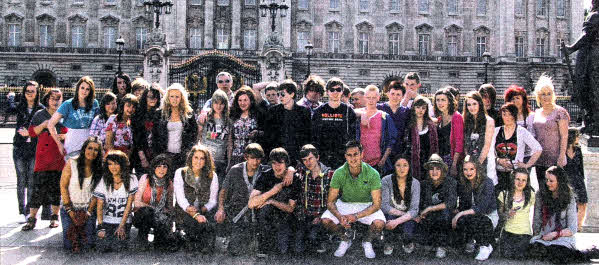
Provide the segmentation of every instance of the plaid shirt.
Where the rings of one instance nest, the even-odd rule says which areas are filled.
[[[303,212],[306,216],[319,217],[327,210],[327,205],[328,193],[330,186],[330,182],[335,171],[326,167],[322,164],[320,164],[322,172],[318,178],[312,178],[310,171],[303,168],[298,170],[296,174],[296,180],[300,182],[302,187],[300,199],[301,205]]]

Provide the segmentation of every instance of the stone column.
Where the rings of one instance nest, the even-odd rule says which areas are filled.
[[[501,59],[507,57],[515,57],[515,47],[514,14],[514,1],[502,1],[499,6],[499,10],[498,14],[499,18],[499,31],[498,38],[499,36],[498,45],[497,55],[501,61]]]
[[[243,36],[241,36],[241,0],[232,0],[232,14],[231,43],[232,44],[231,49],[238,49],[242,48],[240,43],[243,38]]]
[[[583,231],[596,233],[599,232],[599,178],[595,177],[599,175],[599,147],[588,147],[587,142],[587,136],[581,136],[581,145],[583,156],[584,173],[585,173],[588,197],[587,212],[586,219],[583,226]]]
[[[214,25],[214,8],[215,0],[205,0],[204,5],[204,16],[205,20],[204,27],[204,47],[207,48],[214,48],[213,42],[214,40],[214,33],[213,29]]]

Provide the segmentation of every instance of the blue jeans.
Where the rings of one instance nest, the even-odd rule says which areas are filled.
[[[21,157],[18,153],[23,151],[16,147],[13,150],[13,159],[15,167],[17,179],[17,196],[18,200],[19,214],[26,214],[29,212],[28,205],[31,199],[31,192],[33,189],[33,177],[35,161],[35,157]]]
[[[91,217],[88,218],[84,228],[86,237],[86,242],[83,248],[90,248],[95,245],[96,233],[96,215],[94,212]],[[62,225],[63,231],[63,247],[68,250],[72,250],[72,243],[67,237],[67,232],[69,228],[73,223],[70,217],[66,212],[62,206],[60,212],[60,217]],[[81,238],[78,239],[81,240]]]
[[[403,244],[408,244],[413,242],[414,238],[415,231],[417,226],[416,222],[412,220],[409,220],[397,226],[392,230],[385,230],[385,242],[392,243],[400,241],[400,234],[401,238]],[[393,220],[400,217],[397,216],[385,215],[387,221]]]

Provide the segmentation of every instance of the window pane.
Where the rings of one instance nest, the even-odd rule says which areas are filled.
[[[458,39],[457,36],[453,35],[449,36],[448,35],[447,52],[448,56],[457,56],[457,49],[458,45],[457,40]]]
[[[330,9],[338,9],[340,4],[339,1],[340,0],[330,0]]]
[[[71,38],[72,36],[71,46],[75,48],[81,48],[83,47],[83,43],[84,33],[83,26],[72,26],[71,31]]]
[[[225,30],[226,29],[217,29],[217,48],[220,49],[227,49],[228,47],[228,35]]]
[[[107,48],[115,48],[116,34],[116,28],[114,27],[105,27],[104,30],[104,47]]]
[[[565,1],[563,0],[557,0],[556,7],[556,12],[558,17],[564,17],[565,15]]]
[[[202,4],[202,0],[191,0],[191,5],[200,5]]]
[[[299,0],[298,4],[298,8],[301,9],[308,9],[309,7],[309,3],[308,1],[310,0]]]
[[[297,37],[297,51],[300,52],[305,52],[305,46],[308,44],[309,40],[309,32],[305,31],[299,31]]]
[[[542,16],[544,16],[546,13],[546,0],[537,0],[537,15]]]
[[[218,6],[228,6],[229,4],[229,0],[218,0],[217,3]]]
[[[448,8],[447,12],[450,14],[456,14],[458,13],[457,0],[448,0],[447,3],[447,8]]]
[[[427,0],[419,0],[419,12],[428,12],[429,6],[429,1]]]
[[[478,0],[477,11],[477,15],[486,15],[487,9],[487,1],[485,0]]]
[[[369,1],[367,0],[360,0],[359,2],[360,10],[363,11],[367,11],[369,7]]]
[[[247,50],[255,50],[256,48],[256,30],[252,29],[249,29],[244,31],[244,48]]]
[[[198,49],[202,47],[202,41],[203,33],[201,28],[190,28],[189,33],[190,47],[188,48],[194,49]]]
[[[519,57],[524,57],[524,37],[520,36],[519,36],[517,37],[516,38],[515,44],[516,46],[516,56]]]
[[[143,49],[147,41],[147,38],[148,32],[147,28],[142,27],[138,27],[137,29],[136,27],[136,48],[139,49]]]
[[[481,58],[486,50],[487,41],[487,37],[485,36],[480,36],[482,37],[477,37],[477,56]]]
[[[369,34],[364,32],[360,33],[359,32],[359,36],[358,49],[359,53],[363,54],[367,54],[368,52],[368,42]]]
[[[40,25],[39,34],[40,34],[39,39],[40,37],[40,46],[43,47],[49,47],[51,46],[52,38],[51,26],[49,25]]]
[[[335,53],[339,52],[340,46],[339,37],[339,32],[333,31],[332,32],[328,32],[328,48],[329,52],[331,52]]]
[[[21,35],[20,37],[21,31],[21,26],[17,24],[10,24],[9,27],[9,38],[8,45],[11,46],[18,46],[22,45],[20,43]]]
[[[426,56],[428,55],[429,48],[430,36],[429,34],[420,34],[419,36],[419,40],[418,44],[419,48],[419,55]]]
[[[524,0],[515,0],[515,14],[518,15],[523,15],[524,13]]]
[[[256,5],[256,0],[245,0],[245,5]]]
[[[389,36],[389,54],[394,55],[399,55],[400,46],[399,37],[399,33],[390,33]]]
[[[400,11],[400,0],[390,0],[390,10],[393,11]]]

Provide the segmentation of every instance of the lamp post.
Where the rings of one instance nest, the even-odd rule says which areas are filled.
[[[267,11],[269,11],[271,18],[271,31],[274,32],[276,28],[275,21],[275,19],[277,15],[277,11],[281,9],[280,16],[281,17],[286,17],[287,13],[287,9],[290,8],[285,4],[285,0],[281,0],[281,4],[277,3],[277,0],[262,0],[262,4],[260,4],[261,15],[262,17],[266,17],[267,15]]]
[[[484,63],[485,70],[485,74],[484,83],[487,84],[488,82],[488,70],[489,60],[491,56],[491,53],[487,51],[485,51],[482,55]]]
[[[118,68],[117,75],[121,73],[122,73],[121,62],[121,57],[125,43],[124,39],[121,37],[120,37],[115,41],[118,54]]]
[[[308,69],[307,73],[306,78],[311,74],[311,66],[310,61],[312,54],[313,50],[313,46],[309,41],[305,47],[306,52],[308,60]]]
[[[151,14],[149,13],[154,13],[155,21],[155,28],[158,28],[160,24],[160,16],[164,11],[164,14],[170,14],[173,4],[170,0],[163,1],[159,0],[144,0],[144,5],[146,13]]]

